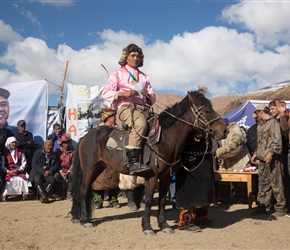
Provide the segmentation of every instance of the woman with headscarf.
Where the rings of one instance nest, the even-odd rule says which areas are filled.
[[[6,173],[5,182],[6,182],[4,190],[2,194],[2,200],[5,201],[7,195],[21,195],[21,193],[23,197],[23,201],[27,199],[28,191],[28,183],[24,172],[26,165],[26,159],[23,151],[17,149],[17,139],[13,136],[7,138],[5,145],[6,148],[4,149],[3,154],[5,159],[5,163],[1,165],[2,172]]]

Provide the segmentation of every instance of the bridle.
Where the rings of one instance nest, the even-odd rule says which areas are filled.
[[[214,123],[214,122],[219,120],[222,119],[220,115],[215,111],[216,117],[212,119],[209,121],[202,115],[201,111],[202,109],[208,107],[205,105],[203,105],[197,108],[193,103],[191,106],[192,113],[193,112],[197,119],[196,119],[194,124],[196,128],[200,129],[205,131],[206,133],[211,134],[213,133],[212,128],[211,130],[210,125]],[[199,121],[204,124],[206,128],[205,129],[200,127],[197,125],[195,124],[199,122]]]
[[[215,111],[216,117],[212,119],[209,121],[203,116],[201,112],[202,110],[208,106],[204,105],[203,105],[199,107],[196,107],[196,105],[192,103],[190,107],[191,111],[192,111],[196,118],[195,122],[193,123],[188,122],[183,119],[176,116],[165,110],[164,111],[164,112],[178,120],[188,125],[193,127],[204,131],[206,135],[205,134],[206,142],[206,149],[204,155],[202,159],[204,159],[205,155],[207,154],[208,148],[208,138],[213,132],[213,131],[210,127],[210,125],[219,120],[222,119],[220,115],[216,112]],[[169,166],[170,166],[170,176],[172,176],[172,167],[181,161],[181,157],[176,161],[172,163],[169,163],[164,160],[164,156],[163,158],[159,153],[155,151],[154,147],[151,143],[148,137],[146,137],[150,149],[156,154],[158,159],[165,164]],[[183,166],[187,171],[193,171],[201,165],[202,160],[193,170],[190,170]],[[198,125],[198,121],[205,125],[205,128]],[[155,161],[155,165],[157,165],[157,161]]]

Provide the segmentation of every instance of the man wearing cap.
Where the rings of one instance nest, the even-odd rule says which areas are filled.
[[[270,205],[272,193],[277,203],[274,206],[276,212],[271,215],[274,217],[281,217],[286,215],[286,200],[284,194],[284,189],[282,176],[283,171],[282,156],[282,140],[279,122],[274,118],[270,116],[270,110],[268,106],[264,104],[259,104],[254,111],[261,120],[261,123],[257,130],[257,149],[250,160],[255,164],[258,164],[259,173],[258,194],[258,206],[250,213],[253,215],[267,214],[266,206]]]
[[[27,161],[26,172],[29,174],[31,170],[31,163],[34,151],[34,147],[33,134],[30,132],[26,130],[26,122],[23,120],[19,120],[17,123],[18,131],[15,135],[16,138],[18,142],[18,144],[17,148],[22,150],[24,153]]]

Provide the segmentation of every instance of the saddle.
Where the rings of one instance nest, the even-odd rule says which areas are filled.
[[[160,139],[161,129],[159,122],[158,116],[155,113],[155,115],[151,117],[147,120],[149,124],[148,141],[144,140],[143,150],[143,154],[141,157],[141,161],[145,164],[149,163],[150,157],[150,145],[154,145],[158,143]],[[126,129],[114,128],[108,137],[109,137],[106,146],[109,150],[116,151],[114,150],[119,150],[123,151],[123,155],[124,165],[128,165],[128,160],[126,156],[125,146],[128,145],[129,132],[130,131]]]

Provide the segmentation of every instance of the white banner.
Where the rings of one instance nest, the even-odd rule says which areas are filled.
[[[0,87],[9,91],[10,95],[7,99],[9,103],[9,115],[7,121],[8,125],[7,126],[14,134],[18,131],[17,126],[17,122],[20,120],[25,120],[27,125],[26,126],[26,130],[31,132],[34,136],[35,143],[42,143],[46,138],[47,111],[48,101],[48,84],[44,79],[39,81],[28,82],[14,83],[1,83]]]
[[[104,86],[98,86],[90,87],[83,85],[76,85],[68,83],[67,88],[68,92],[66,106],[66,129],[71,135],[74,141],[78,142],[79,138],[83,137],[87,132],[89,128],[96,127],[100,119],[100,109],[103,108],[104,101],[101,96],[102,91],[104,88]]]

